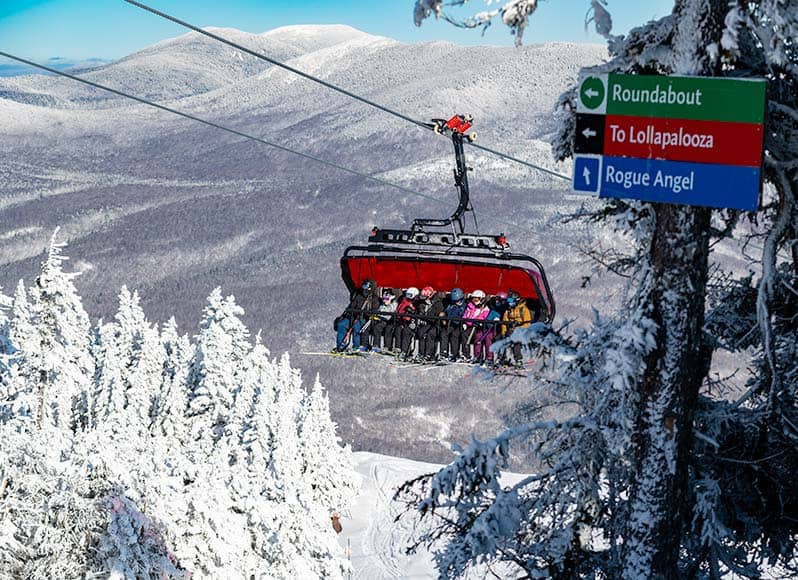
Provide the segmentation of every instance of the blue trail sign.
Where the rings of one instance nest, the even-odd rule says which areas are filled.
[[[604,197],[616,197],[654,202],[677,203],[722,208],[733,208],[756,212],[758,205],[758,196],[752,196],[749,192],[757,192],[760,184],[760,169],[756,167],[735,166],[619,157],[595,156],[577,156],[574,165],[574,190]]]

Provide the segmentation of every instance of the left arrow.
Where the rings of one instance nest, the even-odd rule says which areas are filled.
[[[574,152],[598,155],[603,154],[604,141],[605,137],[605,116],[596,114],[577,113],[574,137]]]

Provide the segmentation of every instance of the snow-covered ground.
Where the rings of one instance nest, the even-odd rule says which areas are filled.
[[[357,471],[362,479],[360,492],[349,514],[342,514],[343,530],[339,537],[340,543],[350,551],[353,570],[353,578],[375,580],[394,578],[420,579],[437,577],[431,555],[426,550],[413,555],[406,555],[405,550],[412,536],[412,522],[406,518],[394,523],[396,516],[403,511],[403,506],[391,500],[395,491],[404,482],[422,474],[435,472],[441,466],[366,452],[358,452],[354,454]]]
[[[413,518],[404,517],[397,522],[396,517],[405,510],[403,505],[392,500],[395,491],[402,483],[421,475],[435,472],[443,466],[439,465],[365,452],[355,452],[354,456],[356,472],[361,476],[361,489],[350,513],[344,515],[341,521],[343,528],[338,540],[344,548],[349,550],[353,571],[352,578],[365,580],[406,579],[420,579],[437,578],[432,555],[422,548],[412,555],[408,555],[404,552],[412,540],[414,525]],[[511,473],[505,473],[502,480],[509,485],[520,479],[522,475]],[[468,577],[481,579],[485,576],[481,570],[476,570]]]

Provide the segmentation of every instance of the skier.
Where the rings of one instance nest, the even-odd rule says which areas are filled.
[[[497,324],[487,324],[477,330],[475,334],[474,351],[474,355],[477,363],[485,366],[494,367],[494,353],[490,350],[497,332]],[[489,300],[487,304],[489,311],[485,322],[500,321],[502,316],[506,309],[503,293],[499,293]]]
[[[486,303],[486,294],[481,290],[477,289],[472,292],[470,297],[470,301],[466,308],[463,318],[468,320],[481,321],[486,319],[490,311]],[[467,349],[473,337],[479,336],[485,328],[485,325],[472,322],[465,322],[466,339],[464,342],[464,349]],[[474,355],[469,362],[481,364],[483,362],[481,349],[475,342],[474,351]]]
[[[418,353],[416,358],[416,362],[431,362],[436,360],[437,342],[440,329],[440,319],[444,313],[444,307],[442,297],[435,292],[434,287],[427,286],[421,290],[421,299],[418,305],[418,314],[428,318],[418,319],[418,327],[416,332],[416,336],[418,340]]]
[[[410,287],[406,289],[403,297],[396,310],[396,328],[395,341],[397,341],[401,352],[401,356],[403,360],[408,360],[412,351],[414,334],[418,325],[415,318],[410,316],[402,316],[408,314],[415,314],[417,311],[417,299],[419,295],[419,290],[415,287]]]
[[[375,281],[367,278],[359,288],[353,292],[346,310],[337,320],[336,326],[337,334],[336,347],[332,352],[337,353],[345,352],[350,335],[353,350],[367,350],[367,347],[361,348],[361,332],[367,316],[365,312],[375,311],[378,307]]]
[[[371,348],[373,352],[389,351],[393,349],[394,345],[394,336],[396,324],[395,325],[394,314],[397,308],[396,298],[393,290],[389,288],[385,288],[382,293],[381,302],[379,309],[380,314],[372,316],[370,332],[371,340]]]
[[[533,319],[530,310],[517,292],[511,291],[508,296],[507,303],[507,309],[502,317],[502,321],[508,324],[504,324],[506,337],[511,335],[515,328],[524,328],[529,327]],[[512,351],[516,367],[523,368],[523,361],[521,344],[517,342],[512,344]]]
[[[464,293],[462,289],[458,288],[453,288],[450,293],[449,302],[445,309],[445,314],[442,325],[440,345],[441,358],[448,358],[452,362],[456,362],[459,357],[463,333],[461,320],[465,311],[466,305]]]

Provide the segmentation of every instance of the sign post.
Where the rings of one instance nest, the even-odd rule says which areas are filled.
[[[763,79],[744,79],[607,74],[583,77],[579,85],[574,150],[573,190],[600,196],[757,211],[759,203],[766,83]]]

